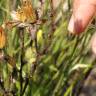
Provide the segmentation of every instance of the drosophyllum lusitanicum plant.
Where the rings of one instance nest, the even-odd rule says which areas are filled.
[[[42,57],[42,55],[47,53],[49,44],[48,42],[48,47],[46,43],[46,47],[41,51],[40,52],[38,46],[37,42],[38,40],[37,35],[38,31],[40,35],[38,36],[40,37],[42,33],[41,34],[40,26],[48,21],[46,20],[48,19],[42,19],[44,9],[43,11],[43,7],[44,3],[42,0],[40,0],[41,6],[42,7],[38,9],[40,10],[35,10],[34,8],[31,0],[21,0],[21,4],[17,9],[10,12],[11,20],[6,20],[0,29],[0,59],[2,62],[6,62],[5,61],[11,65],[12,69],[12,71],[10,75],[10,79],[13,87],[18,81],[20,84],[20,88],[19,90],[20,96],[23,96],[28,84],[30,79],[32,79],[31,77],[35,70],[40,58]],[[4,50],[8,47],[7,42],[8,44],[8,37],[9,39],[7,32],[4,31],[14,30],[15,28],[19,32],[15,33],[19,35],[19,38],[17,39],[20,39],[19,44],[20,47],[19,47],[17,52],[19,52],[19,63],[21,64],[18,64],[16,56],[11,56],[5,51]],[[30,61],[26,60],[25,61],[26,53],[28,56],[29,52],[33,54],[35,55],[34,60],[33,58],[30,62],[33,64],[30,67],[30,74],[26,74],[27,72],[24,73],[23,68],[26,63]],[[6,89],[4,86],[3,78],[1,76],[1,80],[0,82],[2,85],[2,89],[3,93],[8,95],[11,94],[10,96],[13,94],[15,96],[18,92],[17,93],[16,88],[10,89]],[[30,46],[32,51],[26,52],[25,41],[25,35],[23,34],[28,34],[30,43],[28,43]],[[51,14],[49,14],[52,21],[52,26],[54,27],[53,14],[55,12],[51,12]],[[51,35],[53,34],[48,34],[48,38],[51,39]],[[55,31],[55,27],[54,29],[53,27],[53,31]],[[54,10],[51,7],[52,11]],[[17,56],[17,53],[16,54]]]

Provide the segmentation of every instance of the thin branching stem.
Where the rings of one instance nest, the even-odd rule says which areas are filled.
[[[55,13],[53,4],[53,0],[50,0],[51,13],[51,22],[52,34],[49,35],[52,35],[55,30],[55,25],[54,21]]]

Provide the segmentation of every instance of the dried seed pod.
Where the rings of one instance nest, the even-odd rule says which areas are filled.
[[[0,29],[0,49],[4,48],[6,44],[6,35],[3,28],[1,26]]]
[[[35,11],[32,5],[32,4],[31,0],[22,0],[22,4],[21,9],[23,10],[24,14],[26,17],[26,21],[30,23],[35,23],[37,19],[37,16]]]
[[[32,4],[31,0],[21,0],[21,5],[22,6],[18,7],[17,11],[13,11],[11,14],[13,20],[15,21],[19,21],[25,23],[23,22],[31,23],[35,23],[37,20],[37,16],[35,11],[32,5]]]

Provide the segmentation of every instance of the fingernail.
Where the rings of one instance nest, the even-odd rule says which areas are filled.
[[[72,14],[70,21],[69,20],[68,31],[73,34],[75,33],[74,30],[74,18]]]

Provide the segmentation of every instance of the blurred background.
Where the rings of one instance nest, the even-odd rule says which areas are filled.
[[[95,26],[95,18],[93,21],[89,26],[83,33],[78,36],[74,36],[68,33],[67,28],[68,24],[72,11],[72,0],[31,0],[35,11],[37,11],[38,16],[40,20],[43,20],[41,24],[40,24],[31,25],[36,27],[35,35],[36,33],[36,37],[34,40],[34,33],[32,33],[33,35],[31,36],[29,31],[25,28],[24,27],[23,34],[24,37],[22,41],[22,39],[20,36],[20,30],[17,26],[13,27],[5,26],[4,29],[7,39],[6,46],[0,51],[3,51],[5,55],[9,56],[10,57],[6,59],[0,60],[0,96],[96,96],[96,86],[96,79],[95,72],[96,74],[95,63],[95,55],[91,53],[90,44],[90,40],[96,29]],[[19,0],[0,0],[0,25],[3,26],[7,22],[12,20],[11,15],[12,10],[17,11],[18,6],[22,6],[22,4]],[[22,47],[21,45],[23,41],[24,44],[23,49],[24,52],[22,52]],[[10,60],[8,63],[9,58]],[[23,66],[22,64],[23,61]]]

